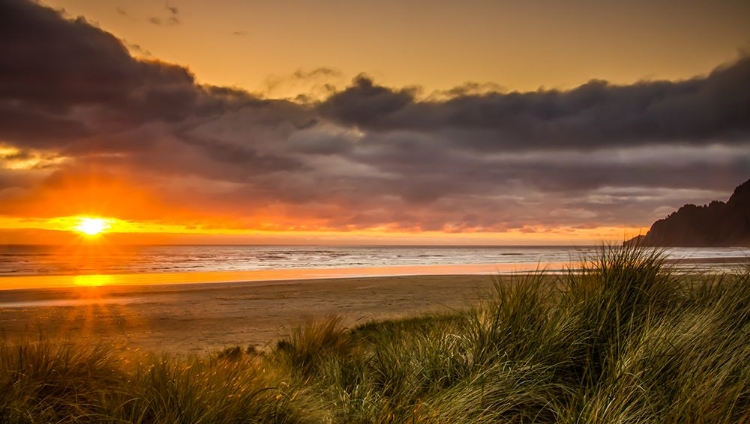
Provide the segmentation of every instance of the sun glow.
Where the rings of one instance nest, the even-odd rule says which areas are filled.
[[[98,218],[91,218],[85,217],[80,220],[79,224],[74,229],[89,236],[94,236],[99,234],[107,230],[110,226],[109,220]]]
[[[75,276],[73,281],[76,286],[89,287],[98,287],[106,285],[112,281],[112,277],[108,275],[102,275],[97,274],[93,275],[83,275]]]

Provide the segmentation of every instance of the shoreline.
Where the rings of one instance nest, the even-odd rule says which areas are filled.
[[[431,265],[365,267],[329,268],[310,268],[263,270],[153,273],[111,274],[0,276],[0,291],[63,289],[87,287],[114,286],[130,287],[137,286],[168,286],[181,285],[188,286],[204,284],[237,284],[291,281],[312,281],[317,280],[409,276],[466,275],[506,275],[544,270],[551,272],[562,270],[573,264],[569,262],[553,262],[549,263],[519,263]]]
[[[230,271],[165,272],[107,274],[57,275],[0,275],[0,293],[7,291],[18,291],[79,288],[84,287],[115,286],[129,287],[138,286],[186,286],[206,284],[249,284],[290,281],[311,281],[325,279],[341,279],[410,276],[461,275],[510,275],[541,271],[553,274],[580,266],[581,262],[567,261],[565,262],[524,262],[516,263],[425,265],[330,268],[296,268]],[[721,257],[719,258],[666,258],[665,264],[683,267],[688,271],[695,270],[699,272],[709,271],[713,268],[721,272],[729,271],[734,267],[740,267],[750,265],[750,257]]]

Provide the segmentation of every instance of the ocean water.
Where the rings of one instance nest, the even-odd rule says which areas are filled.
[[[495,264],[500,265],[517,264],[521,265],[538,264],[541,269],[547,264],[575,263],[595,255],[601,248],[594,246],[502,246],[497,247],[397,246],[390,247],[376,246],[162,246],[70,246],[64,247],[42,246],[0,246],[0,276],[66,275],[238,271],[389,267],[418,266]],[[747,263],[750,257],[750,248],[671,248],[664,251],[667,258],[678,262],[681,266],[699,270],[730,270]]]

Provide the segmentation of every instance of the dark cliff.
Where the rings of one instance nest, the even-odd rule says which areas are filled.
[[[750,179],[736,188],[729,200],[725,203],[720,201],[712,201],[709,205],[699,206],[691,204],[685,205],[665,218],[655,222],[645,236],[639,236],[624,243],[629,244],[636,244],[646,246],[709,247],[750,246]]]

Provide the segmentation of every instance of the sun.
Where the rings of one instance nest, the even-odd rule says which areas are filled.
[[[89,236],[94,236],[99,234],[107,230],[110,225],[108,220],[99,218],[81,218],[79,224],[74,229]]]

